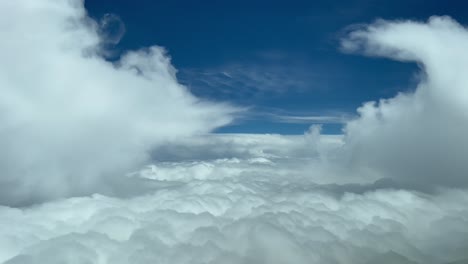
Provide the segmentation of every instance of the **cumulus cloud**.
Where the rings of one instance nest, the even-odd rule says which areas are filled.
[[[438,186],[459,187],[468,185],[468,142],[465,137],[468,133],[468,79],[466,75],[468,68],[468,55],[465,48],[468,44],[468,30],[449,17],[431,17],[427,23],[408,21],[380,21],[353,32],[343,42],[343,48],[348,51],[359,52],[372,56],[380,56],[403,61],[415,61],[422,67],[421,82],[414,93],[402,93],[393,98],[367,103],[358,109],[360,117],[346,125],[346,142],[349,159],[352,166],[362,171],[367,170],[374,174],[379,174],[383,177],[390,177],[415,187],[428,188]]]
[[[267,180],[253,176],[240,180],[236,177],[204,179],[195,177],[180,170],[179,165],[173,164],[178,176],[173,180],[157,181],[160,185],[154,193],[130,199],[112,198],[98,195],[53,202],[27,209],[2,208],[0,221],[5,228],[0,231],[0,260],[8,263],[312,263],[442,263],[467,258],[467,211],[468,194],[462,191],[441,193],[434,196],[427,196],[413,191],[397,190],[375,190],[361,194],[347,193],[340,196],[309,181],[280,178]],[[218,166],[216,162],[206,162],[212,166]]]
[[[468,193],[464,191],[444,191],[430,195],[408,190],[391,189],[387,186],[317,183],[318,176],[330,176],[331,170],[323,167],[327,154],[341,148],[342,137],[320,135],[319,127],[313,127],[302,136],[258,135],[216,135],[180,140],[178,144],[188,146],[185,151],[177,151],[177,144],[170,142],[174,152],[153,157],[158,160],[147,168],[129,175],[131,179],[145,181],[152,191],[132,198],[116,198],[100,195],[64,199],[24,208],[0,207],[0,225],[9,227],[0,230],[0,262],[13,263],[203,263],[311,263],[444,263],[468,258],[466,228]]]
[[[448,17],[433,17],[427,23],[406,21],[379,21],[351,32],[342,45],[346,51],[418,62],[424,73],[415,92],[402,94],[390,99],[367,103],[358,109],[359,117],[347,123],[344,136],[321,135],[319,126],[313,126],[301,136],[261,135],[220,135],[206,134],[212,129],[230,122],[235,109],[229,106],[201,101],[190,94],[175,78],[175,71],[164,49],[156,46],[126,53],[116,62],[108,62],[102,56],[107,45],[117,42],[124,32],[107,23],[122,23],[117,17],[106,17],[99,23],[87,17],[82,1],[34,0],[0,1],[0,94],[0,232],[0,262],[12,264],[41,263],[351,263],[418,263],[441,264],[468,261],[468,193],[466,189],[468,120],[468,94],[464,74],[468,57],[462,52],[468,41],[467,30]],[[422,192],[428,187],[445,187],[431,192]]]
[[[81,1],[39,0],[1,1],[0,32],[1,40],[0,47],[0,144],[0,204],[20,205],[51,198],[97,192],[100,188],[112,193],[112,185],[122,175],[146,162],[149,150],[164,140],[179,136],[208,132],[212,129],[230,122],[233,108],[223,105],[204,102],[194,97],[177,81],[168,56],[163,48],[155,46],[142,50],[126,52],[118,62],[111,63],[99,56],[102,42],[107,43],[110,39],[107,28],[116,18],[107,15],[99,25],[88,17]]]

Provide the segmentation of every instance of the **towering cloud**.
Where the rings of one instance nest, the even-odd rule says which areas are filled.
[[[435,186],[468,186],[468,139],[468,81],[468,54],[465,49],[468,44],[468,30],[448,17],[431,17],[427,23],[407,21],[380,21],[352,32],[342,45],[346,51],[359,52],[372,56],[381,56],[403,61],[416,61],[421,67],[422,71],[420,83],[414,92],[402,93],[393,98],[367,103],[358,109],[359,118],[346,125],[346,141],[348,154],[352,165],[363,172],[366,170],[381,176],[393,178],[403,183],[424,188],[431,188]]]
[[[177,136],[208,132],[212,129],[230,122],[233,109],[227,106],[203,102],[194,97],[176,81],[175,72],[164,49],[156,46],[141,50],[128,52],[119,61],[112,63],[102,58],[101,43],[109,44],[108,33],[101,38],[102,27],[88,17],[81,1],[34,0],[0,1],[0,4],[0,130],[0,204],[26,204],[39,200],[106,190],[112,192],[112,186],[119,178],[147,161],[148,151],[160,142]],[[107,16],[103,23],[111,23]]]

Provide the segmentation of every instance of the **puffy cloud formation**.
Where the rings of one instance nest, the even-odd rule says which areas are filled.
[[[416,61],[422,69],[421,81],[415,92],[400,94],[393,98],[367,103],[358,109],[359,118],[346,125],[346,144],[350,163],[362,172],[366,170],[384,177],[389,177],[406,184],[421,188],[431,188],[435,186],[464,187],[468,186],[468,141],[466,137],[468,133],[468,78],[466,74],[468,70],[468,54],[465,48],[468,44],[468,30],[448,17],[431,17],[427,23],[407,21],[379,21],[374,24],[352,32],[343,43],[343,47],[346,51],[361,52],[373,56],[381,56],[404,61]]]
[[[0,262],[20,264],[31,263],[312,263],[438,263],[446,263],[468,259],[468,207],[468,191],[448,190],[429,195],[409,190],[397,190],[381,184],[349,184],[317,183],[318,178],[332,175],[332,169],[326,166],[325,154],[340,149],[343,143],[340,136],[320,136],[316,127],[303,136],[257,135],[218,135],[178,142],[182,146],[192,146],[185,151],[174,151],[181,148],[172,144],[174,152],[156,157],[163,160],[127,176],[132,180],[144,182],[151,190],[131,198],[116,198],[100,195],[64,199],[24,208],[0,207],[0,225],[9,227],[0,229]]]
[[[7,263],[269,263],[442,263],[468,258],[468,208],[468,191],[441,192],[436,195],[426,195],[413,191],[370,188],[364,192],[355,192],[349,187],[317,184],[305,175],[299,176],[284,174],[277,157],[266,158],[263,154],[255,158],[239,158],[157,163],[133,176],[145,179],[154,187],[151,193],[128,199],[112,198],[100,195],[62,200],[22,209],[4,207],[0,209],[0,225],[9,227],[0,230],[0,261]]]
[[[114,192],[122,175],[137,168],[148,161],[148,152],[156,145],[166,140],[176,137],[208,132],[212,129],[230,122],[233,109],[227,106],[203,102],[194,97],[176,81],[175,72],[163,48],[155,46],[142,50],[127,52],[119,61],[111,63],[101,57],[103,44],[117,41],[123,29],[109,33],[111,25],[119,22],[117,17],[108,15],[98,24],[87,17],[82,1],[32,0],[0,1],[0,58],[0,204],[21,205],[52,198],[100,191],[108,193]]]
[[[214,135],[205,133],[230,121],[233,107],[203,102],[192,96],[175,78],[175,71],[163,49],[158,47],[129,52],[113,63],[102,58],[109,53],[103,49],[118,41],[125,30],[117,16],[106,16],[99,24],[89,19],[80,0],[17,0],[0,2],[0,147],[0,258],[0,262],[9,264],[46,263],[319,263],[327,264],[416,263],[439,264],[468,262],[468,190],[449,187],[466,187],[468,144],[464,138],[467,134],[468,92],[465,86],[464,73],[468,59],[462,50],[468,42],[467,30],[449,18],[432,18],[428,23],[380,21],[352,32],[343,43],[344,50],[419,62],[425,74],[415,92],[398,95],[394,98],[366,104],[358,110],[360,117],[348,123],[344,136],[320,135],[320,127],[314,126],[302,136],[258,135]],[[443,187],[427,194],[409,187]]]

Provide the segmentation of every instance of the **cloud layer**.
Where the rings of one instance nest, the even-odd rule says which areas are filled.
[[[116,17],[106,17],[100,25],[87,17],[82,1],[34,0],[0,1],[0,146],[0,248],[0,262],[12,264],[41,263],[353,263],[446,263],[468,260],[468,207],[467,174],[468,93],[465,76],[468,60],[463,48],[468,44],[468,31],[448,17],[433,17],[426,23],[407,21],[381,21],[355,30],[341,43],[344,50],[400,60],[418,62],[422,68],[421,81],[415,92],[398,95],[394,98],[364,104],[358,111],[359,117],[348,122],[343,136],[321,136],[319,126],[314,126],[302,136],[258,135],[218,135],[206,134],[212,129],[230,122],[235,109],[229,106],[199,101],[176,81],[175,72],[164,49],[156,46],[129,52],[113,63],[106,61],[104,48],[119,39],[125,28],[113,35],[105,28],[107,23],[121,23]]]
[[[224,154],[218,154],[211,159],[156,162],[148,168],[133,174],[131,178],[143,180],[152,187],[152,191],[130,199],[112,198],[100,195],[62,200],[22,209],[4,207],[0,210],[2,226],[10,226],[0,231],[0,261],[10,259],[6,263],[241,263],[442,263],[468,258],[468,222],[468,192],[451,190],[429,195],[409,190],[383,189],[379,185],[317,184],[313,176],[326,176],[330,171],[321,170],[318,164],[313,165],[318,153],[288,157],[281,146],[289,146],[290,150],[298,147],[290,142],[304,142],[308,137],[230,135],[214,141],[232,142]],[[336,140],[323,137],[316,139],[317,144]],[[232,158],[225,158],[233,145],[240,151],[231,151]],[[308,173],[297,173],[306,169],[297,165],[308,164]],[[265,144],[273,139],[283,142],[276,145]],[[242,149],[249,150],[248,145],[257,147],[247,155]]]

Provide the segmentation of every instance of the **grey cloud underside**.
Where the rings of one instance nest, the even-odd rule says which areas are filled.
[[[341,136],[321,135],[319,126],[314,126],[302,136],[258,135],[213,135],[208,132],[231,121],[237,108],[198,100],[178,80],[165,50],[157,46],[128,53],[113,64],[103,58],[103,27],[118,18],[106,17],[100,25],[87,17],[82,1],[32,0],[0,1],[0,56],[0,224],[0,262],[20,264],[33,263],[172,263],[313,263],[334,264],[411,263],[430,264],[465,263],[468,258],[468,144],[468,92],[466,85],[468,33],[466,29],[448,17],[433,17],[427,23],[380,21],[352,32],[343,43],[344,50],[419,62],[425,76],[414,93],[401,94],[391,99],[367,103],[357,111],[359,116],[347,122],[345,134]],[[25,35],[29,31],[43,33]]]

